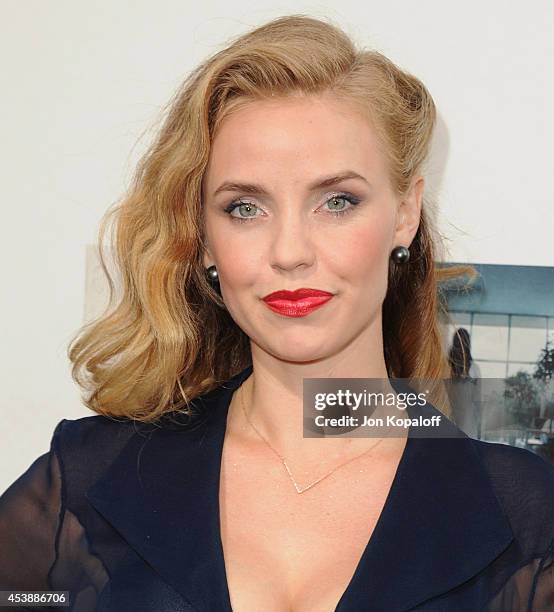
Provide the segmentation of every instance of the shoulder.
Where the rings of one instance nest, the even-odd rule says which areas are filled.
[[[133,437],[146,440],[151,437],[153,433],[168,428],[166,424],[167,416],[153,422],[148,423],[128,418],[118,418],[98,415],[73,419],[62,419],[56,427],[53,433],[51,443],[51,452],[56,455],[67,473],[73,468],[81,471],[88,470],[93,474],[99,473],[111,463]]]
[[[514,487],[521,487],[540,492],[545,495],[554,497],[554,466],[538,455],[527,449],[501,443],[478,440],[472,440],[489,473],[499,484],[503,482]]]
[[[84,491],[84,487],[94,482],[111,464],[132,439],[136,446],[140,447],[155,435],[173,432],[186,432],[195,429],[206,423],[210,410],[193,411],[193,416],[178,412],[167,412],[151,423],[127,418],[119,418],[97,415],[73,419],[64,419],[57,424],[52,436],[50,454],[55,455],[60,464],[64,479],[70,490]]]
[[[529,450],[500,443],[472,440],[488,474],[495,493],[510,523],[515,536],[525,547],[529,547],[539,552],[549,547],[554,539],[554,517],[552,510],[554,503],[554,466],[538,455]]]
[[[99,455],[120,449],[134,433],[141,430],[141,423],[127,419],[119,420],[99,415],[74,419],[62,419],[55,428],[52,438],[52,449],[59,454],[77,452],[82,456],[88,453]]]
[[[128,419],[117,419],[100,415],[95,415],[76,419],[64,419],[57,424],[52,436],[50,454],[54,456],[59,463],[64,492],[64,497],[68,507],[76,512],[82,506],[85,492],[104,472],[136,433],[142,433],[147,429],[143,423]]]

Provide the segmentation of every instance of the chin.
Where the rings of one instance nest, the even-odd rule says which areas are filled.
[[[305,333],[297,342],[291,341],[287,338],[283,338],[284,343],[283,350],[279,350],[277,347],[273,350],[268,351],[280,360],[295,363],[304,363],[313,362],[327,358],[331,354],[327,345],[324,349],[321,345],[315,346],[313,342],[307,343]]]

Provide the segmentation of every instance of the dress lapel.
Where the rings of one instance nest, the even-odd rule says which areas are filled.
[[[444,437],[428,437],[419,429],[410,428],[406,446],[382,513],[348,587],[336,610],[342,612],[361,609],[384,610],[404,612],[465,582],[480,572],[508,547],[514,536],[508,520],[493,490],[491,482],[475,445],[480,443],[468,437],[451,421],[428,402],[425,406],[407,407],[410,417],[442,415],[441,429]],[[414,392],[402,379],[392,383],[399,390]]]
[[[509,524],[496,498],[473,441],[466,437],[428,439],[413,436],[411,427],[405,449],[383,511],[352,578],[337,607],[338,612],[351,612],[364,609],[403,611],[451,589],[474,576],[502,552],[514,538]],[[219,525],[219,481],[228,407],[233,393],[253,370],[250,365],[217,389],[195,400],[207,417],[194,428],[168,422],[161,427],[140,427],[104,474],[86,493],[87,499],[124,538],[135,551],[197,611],[231,611]],[[432,416],[441,414],[435,407],[427,405],[407,409],[410,415]],[[443,417],[447,426],[457,429],[452,422]]]
[[[219,480],[227,411],[232,393],[251,372],[244,370],[215,391],[205,395],[194,403],[200,405],[207,419],[191,430],[167,421],[163,427],[140,427],[105,473],[87,491],[86,498],[124,538],[133,549],[197,611],[231,611],[219,525]]]

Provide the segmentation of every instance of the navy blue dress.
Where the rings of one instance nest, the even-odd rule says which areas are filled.
[[[37,459],[0,497],[0,590],[69,590],[71,605],[58,610],[117,612],[231,611],[219,525],[219,479],[227,413],[232,394],[253,370],[251,365],[218,388],[194,400],[199,412],[195,418],[169,414],[152,424],[94,416],[61,421],[54,431],[50,451]],[[402,612],[410,610],[440,612],[545,612],[554,610],[554,467],[532,452],[506,445],[474,440],[463,435],[456,438],[426,438],[414,436],[411,428],[398,469],[381,515],[349,583],[336,608],[336,612]],[[416,408],[427,416],[441,414],[429,404]],[[457,427],[446,418],[447,427]]]

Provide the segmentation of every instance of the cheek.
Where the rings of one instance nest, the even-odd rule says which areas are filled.
[[[225,230],[216,236],[214,243],[215,255],[218,262],[218,267],[221,277],[225,279],[224,285],[228,286],[231,290],[250,285],[255,281],[263,267],[261,251],[257,246],[256,241],[251,238],[245,240],[246,234],[242,235],[239,231],[235,233]]]
[[[335,242],[332,248],[334,254],[333,261],[340,262],[340,266],[346,266],[348,276],[359,276],[368,280],[378,278],[387,271],[390,245],[390,234],[387,223],[382,220],[376,221],[352,228],[345,240],[341,241],[340,245]]]

